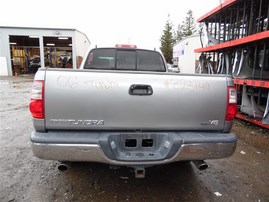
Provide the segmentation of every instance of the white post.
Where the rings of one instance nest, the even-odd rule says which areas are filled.
[[[39,36],[39,41],[40,55],[41,67],[45,67],[45,64],[44,51],[43,36]]]

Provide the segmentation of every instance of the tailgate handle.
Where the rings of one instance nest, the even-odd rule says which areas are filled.
[[[151,86],[150,85],[138,84],[134,84],[130,86],[129,90],[129,94],[132,95],[137,95],[142,96],[151,95],[153,94],[153,90]]]

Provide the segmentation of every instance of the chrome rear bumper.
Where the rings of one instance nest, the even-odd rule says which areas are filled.
[[[129,161],[120,161],[111,159],[107,157],[98,144],[52,144],[36,143],[32,143],[32,150],[35,156],[42,159],[53,160],[66,161],[97,162],[115,165],[131,166],[140,165],[156,165],[170,163],[180,161],[198,160],[213,159],[223,158],[231,156],[234,152],[236,148],[236,142],[232,143],[202,143],[186,144],[182,144],[176,154],[170,158],[158,161],[137,161],[133,162]]]

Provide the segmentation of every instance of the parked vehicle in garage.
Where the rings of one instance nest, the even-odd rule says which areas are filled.
[[[80,69],[74,69],[40,68],[36,74],[33,85],[30,105],[35,131],[31,133],[32,150],[34,155],[42,159],[65,161],[88,161],[105,163],[113,165],[134,167],[136,177],[144,177],[145,167],[181,161],[193,161],[199,168],[204,169],[206,165],[203,160],[223,158],[231,156],[235,152],[237,137],[230,131],[237,111],[236,94],[232,79],[228,76],[216,75],[193,75],[168,73],[165,59],[159,52],[150,50],[125,47],[123,48],[96,48],[91,50],[85,58]]]
[[[29,71],[28,69],[29,73],[36,73],[39,67],[40,69],[41,65],[40,56],[38,55],[34,55],[34,56],[30,58]]]
[[[180,71],[179,67],[168,63],[167,66],[168,72],[172,72],[179,73]]]

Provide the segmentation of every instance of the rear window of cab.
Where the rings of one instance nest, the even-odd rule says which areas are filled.
[[[90,51],[85,64],[84,69],[91,69],[114,70],[120,70],[143,71],[156,71],[165,72],[165,67],[164,62],[159,52],[154,51],[138,49],[133,49],[111,48],[98,48]]]

